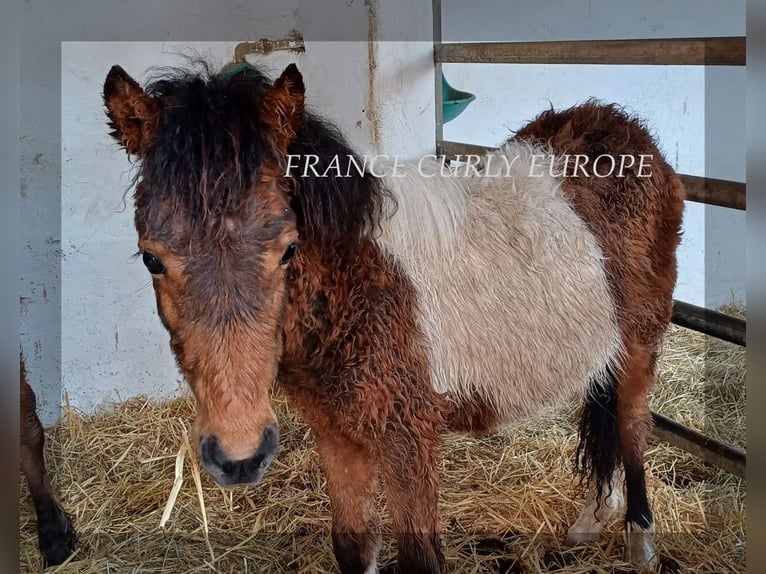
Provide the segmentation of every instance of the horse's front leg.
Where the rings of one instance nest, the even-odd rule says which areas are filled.
[[[327,488],[332,514],[332,536],[334,552],[342,574],[373,574],[377,572],[377,556],[380,546],[380,534],[376,504],[379,490],[378,469],[372,451],[334,432],[324,430],[315,434],[317,446],[322,466],[326,476]]]
[[[438,467],[441,432],[439,426],[429,424],[429,416],[406,418],[388,426],[382,444],[380,458],[388,505],[398,542],[398,573],[403,574],[442,574],[446,568],[441,543],[438,503],[440,480]]]

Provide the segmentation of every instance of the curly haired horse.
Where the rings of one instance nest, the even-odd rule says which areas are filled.
[[[342,573],[374,573],[381,538],[375,504],[381,477],[398,542],[398,570],[409,573],[444,573],[438,512],[440,442],[447,431],[484,433],[580,395],[585,401],[578,461],[583,477],[592,483],[586,507],[568,535],[571,543],[593,537],[623,506],[623,482],[627,492],[626,523],[634,562],[651,567],[656,561],[652,537],[653,521],[646,493],[643,458],[651,421],[647,401],[660,339],[670,319],[683,200],[683,187],[644,128],[615,108],[592,103],[560,113],[546,112],[498,151],[509,171],[501,177],[441,175],[437,163],[425,174],[413,165],[379,178],[353,167],[334,172],[340,157],[363,164],[335,128],[304,109],[304,83],[296,65],[289,65],[274,83],[250,65],[212,73],[204,64],[200,70],[165,71],[143,88],[118,65],[110,70],[102,92],[113,136],[128,153],[139,158],[134,197],[139,250],[153,279],[158,309],[179,366],[197,398],[195,438],[201,463],[220,485],[258,484],[276,454],[279,434],[268,391],[277,380],[313,431],[331,501],[334,551]],[[564,177],[554,168],[529,176],[533,155],[557,154],[650,156],[642,178],[635,166],[610,177]],[[288,170],[295,158],[311,158],[311,169]]]
[[[27,481],[37,516],[38,541],[45,566],[62,564],[73,552],[76,541],[76,535],[70,517],[60,504],[48,479],[44,459],[44,431],[36,412],[36,396],[26,380],[25,364],[22,355],[20,361],[20,460],[23,473]]]

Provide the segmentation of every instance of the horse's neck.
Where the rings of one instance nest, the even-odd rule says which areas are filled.
[[[329,320],[327,290],[332,288],[328,283],[328,273],[332,273],[332,268],[328,264],[328,257],[323,256],[323,246],[302,235],[295,257],[290,262],[286,274],[286,302],[283,321],[283,345],[278,378],[289,390],[291,386],[296,393],[299,388],[313,387],[319,382],[315,380],[317,369],[312,363],[312,355],[315,360],[328,336],[326,331]]]
[[[395,272],[375,242],[366,238],[350,247],[339,242],[335,245],[316,242],[306,237],[299,245],[296,255],[289,264],[286,281],[287,299],[284,323],[284,356],[289,360],[298,362],[313,352],[312,345],[330,345],[332,337],[337,335],[337,327],[342,322],[346,322],[350,306],[355,299],[372,285],[376,287],[386,284],[386,274]]]

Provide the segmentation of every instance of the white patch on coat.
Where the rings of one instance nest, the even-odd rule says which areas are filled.
[[[374,561],[368,566],[364,572],[364,574],[376,574],[378,573],[377,562],[376,560],[372,560]]]
[[[614,307],[604,269],[602,252],[596,240],[560,189],[560,181],[552,176],[530,177],[531,154],[550,153],[527,144],[511,143],[502,150],[513,164],[507,177],[441,177],[437,162],[399,169],[405,176],[385,178],[399,206],[394,216],[384,222],[378,243],[398,264],[418,290],[418,317],[430,349],[432,386],[439,392],[446,393],[457,402],[479,397],[493,405],[504,422],[516,421],[584,393],[593,379],[601,377],[608,365],[615,365],[621,348]],[[420,175],[430,168],[431,178]]]
[[[620,468],[614,472],[611,478],[603,487],[600,500],[598,500],[597,490],[593,481],[589,486],[586,502],[576,521],[567,532],[566,544],[573,546],[585,541],[597,540],[600,535],[602,528],[616,518],[625,505],[624,486],[624,471]]]

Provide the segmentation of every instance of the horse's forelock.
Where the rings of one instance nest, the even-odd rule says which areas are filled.
[[[268,172],[274,177],[280,177],[283,160],[274,136],[263,121],[256,103],[272,85],[264,73],[250,65],[229,67],[218,73],[212,72],[209,65],[202,61],[189,68],[155,68],[145,91],[163,103],[158,128],[144,155],[137,179],[143,181],[141,201],[149,210],[160,210],[168,201],[177,209],[183,209],[190,225],[197,227],[224,214],[240,211],[251,196],[259,177]],[[299,178],[282,188],[289,192],[291,208],[295,211],[303,238],[352,246],[377,227],[386,214],[384,207],[396,203],[385,186],[369,175],[345,178]],[[295,141],[290,144],[288,153],[301,155],[316,154],[321,158],[317,169],[322,171],[335,155],[345,158],[355,153],[338,129],[326,121],[306,111]]]
[[[263,128],[255,103],[259,94],[267,86],[265,76],[256,71],[228,76],[212,75],[207,67],[197,71],[163,68],[161,77],[156,76],[147,86],[146,91],[161,102],[162,109],[157,129],[143,157],[139,177],[143,184],[142,201],[152,209],[159,209],[169,201],[174,207],[183,209],[192,226],[242,209],[254,187],[264,162],[275,161],[273,143],[267,130]]]

